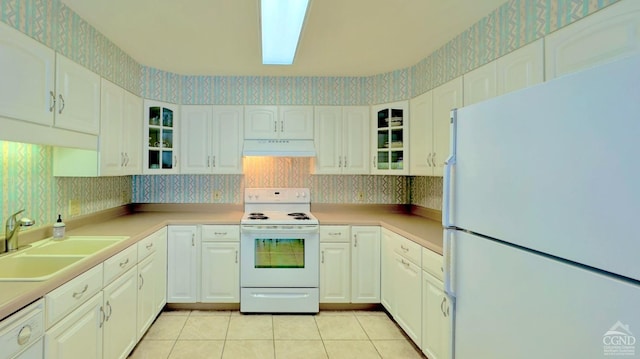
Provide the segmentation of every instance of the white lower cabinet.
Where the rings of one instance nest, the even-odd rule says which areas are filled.
[[[239,242],[203,242],[201,252],[201,277],[200,302],[213,303],[240,303],[239,264]]]
[[[320,246],[321,255],[320,262],[320,303],[350,303],[350,243],[322,243],[321,241]]]
[[[380,303],[380,226],[352,226],[351,229],[351,277],[351,303]]]
[[[394,253],[394,267],[393,272],[395,312],[394,317],[400,326],[413,341],[419,345],[421,340],[421,301],[422,297],[421,288],[421,268],[397,253]]]
[[[395,309],[395,293],[394,289],[395,287],[393,277],[394,259],[392,243],[395,234],[385,228],[381,229],[381,303],[390,314],[394,313]]]
[[[137,298],[137,339],[139,340],[143,336],[166,303],[166,246],[167,230],[164,228],[144,239],[138,243],[138,258],[139,262],[137,268],[138,293]]]
[[[450,305],[444,291],[443,283],[427,272],[423,270],[422,275],[422,343],[421,347],[424,354],[430,359],[437,359],[450,358],[451,352],[451,330],[452,326],[451,311]]]
[[[105,317],[105,313],[103,307],[103,293],[99,292],[86,302],[46,332],[45,339],[45,358],[50,359],[99,359],[103,357],[103,326]]]
[[[137,272],[136,268],[131,268],[126,273],[104,288],[103,292],[104,300],[103,309],[105,313],[105,317],[103,329],[103,359],[119,359],[126,358],[137,342],[136,316],[137,302]]]
[[[197,302],[198,294],[198,259],[200,243],[200,239],[198,226],[195,225],[191,226],[169,226],[167,238],[167,303],[193,303]]]

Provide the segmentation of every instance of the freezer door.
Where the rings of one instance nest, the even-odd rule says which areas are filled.
[[[640,145],[640,55],[581,72],[458,110],[456,134],[456,153],[451,194],[444,197],[451,200],[451,222],[455,226],[615,273],[640,280],[640,267],[636,258],[640,250],[640,228],[637,224],[640,212]]]
[[[578,267],[508,245],[462,232],[457,232],[452,239],[455,243],[452,264],[455,278],[453,291],[456,297],[456,309],[454,326],[456,359],[479,358],[505,359],[574,358],[602,358],[608,353],[633,352],[640,357],[640,344],[635,344],[635,338],[640,339],[640,312],[637,308],[640,301],[640,286]]]

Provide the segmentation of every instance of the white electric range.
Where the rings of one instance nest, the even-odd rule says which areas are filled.
[[[308,188],[246,188],[245,193],[245,213],[241,221],[241,312],[264,312],[279,313],[283,312],[312,313],[319,312],[319,222],[310,212],[310,192]]]

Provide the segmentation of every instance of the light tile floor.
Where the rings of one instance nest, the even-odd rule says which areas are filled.
[[[282,315],[256,314],[244,315],[236,311],[163,311],[131,354],[129,358],[166,359],[187,358],[192,359],[225,358],[276,358],[280,359],[295,358],[313,359],[318,358],[398,358],[407,359],[424,357],[385,312],[365,311],[322,311],[316,315]]]

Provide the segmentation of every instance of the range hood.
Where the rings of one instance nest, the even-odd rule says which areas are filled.
[[[299,140],[263,139],[244,139],[243,156],[259,156],[282,157],[316,157],[316,152],[314,142],[313,140]]]

